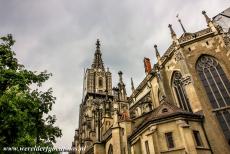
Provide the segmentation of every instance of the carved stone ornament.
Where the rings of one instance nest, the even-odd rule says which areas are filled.
[[[97,77],[98,76],[103,76],[101,77],[105,76],[105,72],[96,72]]]
[[[142,103],[151,102],[151,100],[150,93],[148,93],[142,100],[141,99]]]
[[[158,129],[157,128],[154,124],[154,126],[151,126],[149,129],[150,132],[154,132]]]
[[[192,81],[191,76],[187,76],[183,78],[182,79],[183,86],[185,86],[191,83]]]
[[[176,52],[175,53],[175,60],[178,61],[183,60],[184,59],[182,53],[178,51]]]
[[[197,70],[203,72],[204,69],[209,69],[213,67],[216,67],[218,64],[218,62],[213,58],[209,56],[202,56],[199,60],[197,64]]]
[[[179,39],[179,43],[181,44],[195,39],[206,35],[210,33],[212,33],[211,28],[206,28],[206,29],[199,31],[195,33],[185,33],[185,35],[184,35],[180,38]]]
[[[127,110],[126,110],[122,112],[120,120],[129,120],[129,115]]]
[[[230,47],[230,33],[226,33],[226,35],[225,33],[223,38],[226,46],[229,47]]]
[[[179,120],[176,122],[180,127],[185,128],[187,128],[191,126],[187,123],[185,123],[187,122],[183,120]]]
[[[183,84],[181,85],[185,86],[189,84],[192,82],[191,76],[187,76],[183,77],[182,76],[180,72],[175,72],[174,77],[174,81],[173,79],[174,86],[176,86],[180,84]]]
[[[174,85],[176,85],[181,84],[182,78],[182,76],[180,72],[176,71],[174,74],[174,78],[173,81]]]

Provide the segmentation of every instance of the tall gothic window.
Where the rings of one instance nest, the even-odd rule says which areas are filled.
[[[179,104],[181,108],[187,111],[192,112],[189,102],[189,100],[188,99],[183,85],[182,76],[180,72],[177,71],[173,73],[173,77],[172,79],[174,80],[172,80],[175,93]]]
[[[225,136],[228,141],[229,145],[230,143],[230,108],[229,110],[230,104],[230,82],[227,77],[218,61],[212,57],[211,56],[203,55],[198,60],[196,65],[196,69],[199,75],[205,89],[210,102],[214,112],[219,122]]]
[[[148,141],[145,141],[145,145],[146,151],[147,154],[150,154],[150,151]]]
[[[168,149],[174,148],[175,146],[173,138],[173,136],[172,132],[167,132],[169,133],[165,133],[166,142],[167,142]]]
[[[110,144],[108,151],[108,154],[113,154],[113,146]]]

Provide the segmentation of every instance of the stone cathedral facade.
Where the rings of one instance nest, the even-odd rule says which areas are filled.
[[[99,39],[96,43],[96,49],[91,67],[86,70],[84,76],[83,99],[80,105],[79,128],[75,130],[75,136],[71,147],[76,148],[75,153],[80,154],[202,154],[230,154],[230,33],[229,29],[223,30],[221,25],[208,17],[203,10],[203,14],[207,23],[207,27],[199,31],[193,33],[187,32],[180,21],[184,33],[179,38],[169,24],[169,28],[173,42],[161,57],[156,44],[154,47],[157,59],[157,63],[152,66],[149,58],[145,58],[144,62],[146,75],[142,82],[135,88],[131,78],[132,92],[131,96],[127,96],[125,83],[123,81],[121,70],[118,72],[119,78],[118,84],[114,87],[112,85],[112,75],[108,68],[105,68],[103,62]],[[229,14],[223,13],[225,18],[230,18]],[[230,12],[230,8],[226,10]]]

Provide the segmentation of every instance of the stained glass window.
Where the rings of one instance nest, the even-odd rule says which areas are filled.
[[[183,84],[182,80],[182,76],[180,72],[177,71],[173,73],[173,85],[175,92],[175,93],[177,97],[178,102],[181,108],[187,111],[192,112],[189,102],[189,101],[186,94]]]
[[[196,143],[197,146],[203,146],[203,145],[200,135],[199,131],[194,130],[193,133]]]
[[[167,142],[168,149],[174,148],[175,147],[173,137],[172,132],[167,132],[169,133],[165,133],[166,142]]]
[[[214,58],[210,56],[204,55],[199,58],[196,65],[196,69],[199,75],[205,89],[210,102],[214,112],[219,122],[225,136],[228,141],[229,144],[230,142],[230,108],[229,110],[230,104],[230,82],[227,77],[218,61]]]

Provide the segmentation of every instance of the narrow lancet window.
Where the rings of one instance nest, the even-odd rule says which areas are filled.
[[[172,80],[175,94],[177,98],[177,100],[181,108],[187,111],[192,112],[189,102],[189,101],[186,94],[183,84],[182,80],[182,76],[180,72],[177,71],[173,73],[173,77],[172,79],[174,80]]]

